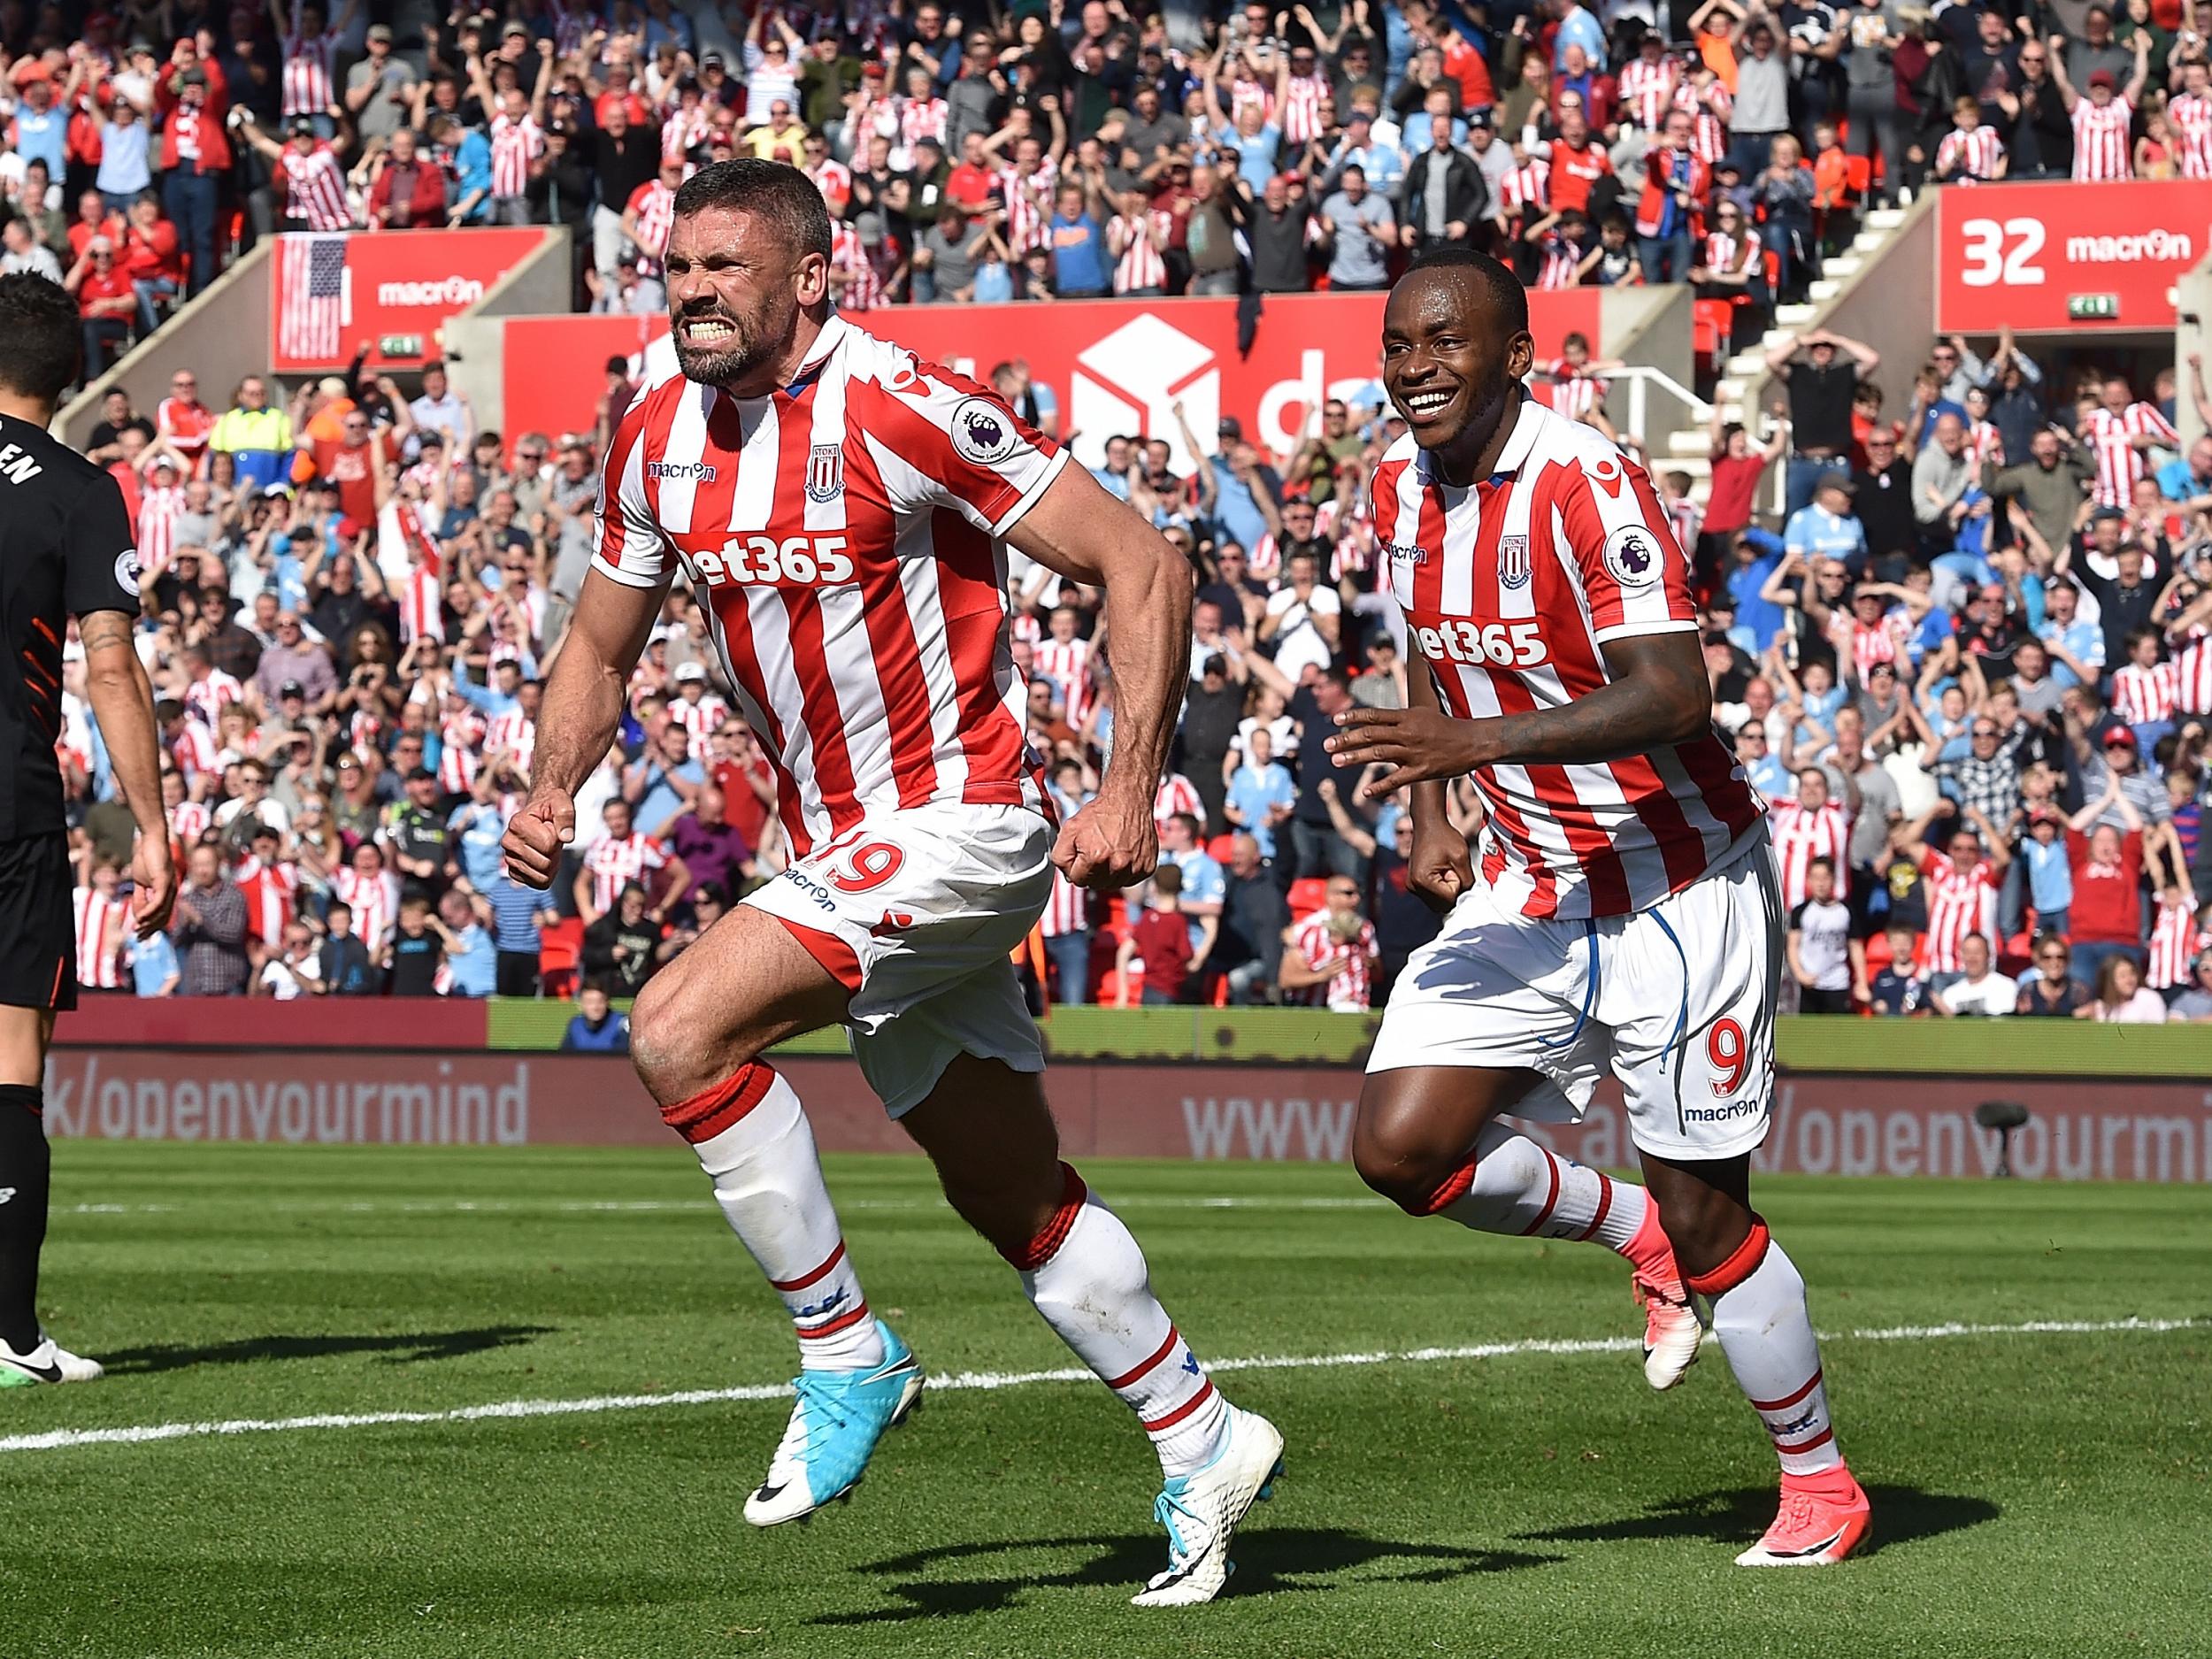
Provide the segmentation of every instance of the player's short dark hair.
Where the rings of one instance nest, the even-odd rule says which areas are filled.
[[[713,208],[745,211],[772,224],[795,254],[818,254],[827,260],[832,251],[832,229],[826,202],[819,188],[800,169],[781,162],[747,157],[710,164],[693,175],[677,191],[672,210],[680,218]]]
[[[81,324],[75,300],[56,282],[27,272],[0,276],[0,387],[40,403],[58,403],[63,392],[76,379],[81,358]]]
[[[1486,300],[1498,312],[1497,320],[1508,335],[1529,331],[1529,316],[1526,291],[1509,267],[1487,253],[1463,246],[1445,246],[1417,257],[1407,273],[1408,280],[1432,270],[1463,269],[1471,272],[1485,291]]]

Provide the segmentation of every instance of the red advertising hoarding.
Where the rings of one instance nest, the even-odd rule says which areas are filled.
[[[2148,332],[2171,329],[2177,319],[2172,288],[2212,248],[2212,180],[2175,180],[2086,185],[2061,181],[1947,188],[1938,205],[1939,330],[1985,335],[2008,321],[2016,333]]]
[[[285,322],[288,303],[312,303],[286,291],[288,281],[305,281],[303,265],[297,275],[281,257],[269,263],[272,367],[280,374],[344,366],[361,345],[366,344],[373,366],[411,367],[439,353],[438,332],[449,318],[478,303],[505,273],[539,246],[549,232],[541,227],[501,227],[461,229],[383,232],[347,236],[338,296],[334,350],[305,357],[289,347]]]
[[[625,1058],[519,1053],[414,1053],[345,1049],[286,1053],[119,1048],[58,1050],[47,1068],[44,1124],[54,1137],[351,1145],[671,1145],[672,1141]],[[1051,1066],[1048,1088],[1069,1156],[1345,1163],[1362,1077],[1355,1068],[1062,1063]],[[1779,1082],[1771,1133],[1753,1161],[1761,1172],[1982,1178],[1995,1171],[1997,1139],[1973,1123],[1974,1106],[1992,1091],[1988,1079],[1797,1075]],[[2030,1122],[2012,1138],[2011,1166],[2022,1179],[2212,1183],[2212,1093],[2201,1081],[2006,1079],[2002,1092],[2029,1107]],[[804,1101],[819,1145],[829,1151],[911,1152],[911,1142],[887,1119],[849,1060],[786,1056],[778,1062]],[[1635,1162],[1617,1087],[1607,1083],[1580,1126],[1529,1125],[1529,1133],[1560,1153],[1599,1167]]]
[[[1188,469],[1171,410],[1178,401],[1202,446],[1210,449],[1219,419],[1233,415],[1255,442],[1279,451],[1293,449],[1326,397],[1350,394],[1375,381],[1384,296],[1320,294],[1265,296],[1249,353],[1238,350],[1238,302],[1233,298],[1075,302],[989,306],[906,306],[873,311],[856,319],[863,327],[908,346],[920,356],[982,377],[1003,358],[1022,357],[1060,399],[1062,432],[1074,434],[1078,459],[1095,466],[1108,435],[1133,434],[1166,438],[1178,450],[1177,466]],[[503,362],[506,430],[589,430],[609,357],[634,357],[666,329],[664,318],[516,318],[505,324]],[[1601,350],[1599,289],[1532,292],[1532,326],[1540,357],[1555,356],[1565,334],[1581,331]]]

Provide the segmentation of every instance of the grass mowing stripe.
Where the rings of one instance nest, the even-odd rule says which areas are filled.
[[[250,1433],[308,1432],[391,1425],[434,1425],[622,1411],[788,1398],[785,1385],[749,1385],[726,1388],[559,1400],[516,1400],[438,1411],[315,1415],[274,1419],[237,1419],[54,1431],[0,1438],[0,1455]],[[1211,1362],[1208,1369],[1217,1372],[1333,1369],[1392,1364],[1419,1364],[1529,1355],[1579,1356],[1632,1351],[1640,1346],[1633,1337],[1596,1339],[1526,1339],[1474,1345],[1310,1356],[1256,1356]],[[2212,1319],[2131,1317],[2115,1320],[1904,1325],[1821,1333],[1823,1341],[1931,1341],[1985,1335],[2161,1333],[2207,1325]],[[1094,1381],[1087,1369],[1071,1367],[1023,1372],[964,1372],[929,1378],[929,1387],[938,1390],[989,1392],[1042,1384]]]
[[[589,1201],[401,1201],[256,1202],[257,1213],[403,1213],[407,1214],[526,1213],[715,1212],[710,1196],[694,1200]],[[1389,1201],[1376,1197],[1165,1195],[1116,1198],[1116,1209],[1226,1210],[1335,1210],[1396,1209]],[[81,1203],[54,1211],[75,1215],[172,1214],[193,1209],[227,1209],[228,1205]],[[949,1205],[941,1198],[919,1199],[848,1200],[836,1205],[840,1211],[949,1212]]]

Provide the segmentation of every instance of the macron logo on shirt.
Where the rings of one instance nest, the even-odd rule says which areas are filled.
[[[41,474],[44,468],[12,442],[0,447],[0,475],[13,484],[22,484]]]

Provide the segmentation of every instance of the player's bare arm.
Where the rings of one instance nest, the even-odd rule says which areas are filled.
[[[586,577],[571,626],[543,693],[530,798],[510,824],[503,845],[509,873],[532,888],[548,888],[558,869],[563,849],[575,838],[573,795],[605,755],[621,718],[626,686],[663,603],[668,580],[651,587],[629,587],[592,570]]]
[[[142,939],[166,927],[178,888],[160,789],[159,754],[150,680],[133,643],[132,618],[120,611],[91,611],[78,619],[79,634],[85,651],[88,697],[138,831],[131,872],[135,890],[133,903],[134,926]]]
[[[1448,909],[1472,886],[1473,872],[1468,840],[1451,821],[1448,800],[1448,780],[1439,779],[1415,782],[1410,788],[1414,838],[1407,874],[1408,885],[1420,896],[1435,906]],[[1435,680],[1424,658],[1418,669],[1406,675],[1407,706],[1442,720]]]
[[[1064,827],[1053,859],[1071,882],[1111,890],[1150,875],[1158,859],[1152,807],[1188,674],[1192,584],[1185,559],[1153,527],[1079,468],[1065,467],[1007,536],[1015,547],[1063,577],[1105,590],[1105,623],[1111,640],[1116,743],[1097,797]]]
[[[1601,647],[1611,681],[1560,708],[1470,721],[1456,720],[1432,707],[1396,710],[1352,709],[1337,716],[1342,731],[1327,743],[1334,764],[1340,770],[1379,764],[1388,769],[1371,779],[1363,793],[1378,799],[1401,787],[1450,778],[1488,765],[1597,764],[1632,757],[1693,740],[1710,725],[1710,693],[1697,633],[1686,631],[1615,639]]]

